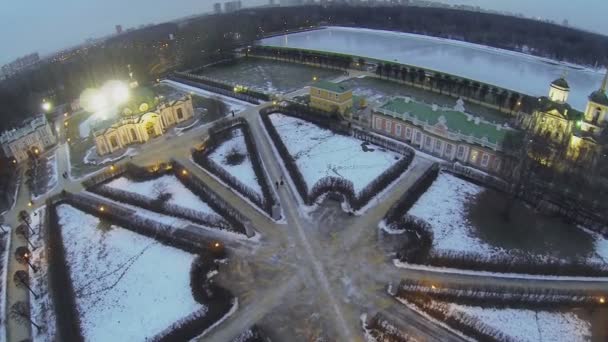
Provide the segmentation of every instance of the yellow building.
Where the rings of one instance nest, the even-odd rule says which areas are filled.
[[[179,98],[170,100],[161,100],[154,110],[148,111],[148,107],[147,103],[142,103],[139,109],[144,114],[131,115],[131,110],[127,109],[123,112],[123,116],[113,120],[107,120],[96,127],[93,132],[96,146],[97,154],[101,156],[115,152],[133,144],[144,143],[153,138],[164,134],[168,128],[192,118],[194,113],[191,95],[186,95]]]
[[[310,87],[310,106],[323,111],[332,113],[336,112],[342,115],[349,114],[353,106],[353,95],[351,90],[339,84],[327,81],[319,81]]]

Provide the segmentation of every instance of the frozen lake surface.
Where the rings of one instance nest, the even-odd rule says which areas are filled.
[[[263,45],[319,50],[356,55],[371,58],[402,63],[444,72],[517,91],[526,94],[536,96],[548,96],[549,84],[566,71],[571,90],[569,103],[575,108],[581,111],[585,109],[588,95],[600,88],[603,75],[597,71],[514,52],[457,41],[404,33],[356,28],[331,27],[323,29],[267,38],[262,40]]]

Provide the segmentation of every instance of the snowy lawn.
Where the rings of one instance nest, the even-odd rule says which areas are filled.
[[[206,213],[215,214],[215,212],[203,201],[186,187],[173,175],[164,175],[160,177],[152,180],[141,182],[135,182],[130,180],[125,177],[119,177],[105,184],[106,186],[120,190],[136,193],[143,196],[154,199],[158,197],[157,190],[163,188],[172,195],[168,203],[180,206],[186,208]]]
[[[290,153],[294,158],[310,190],[316,182],[327,176],[339,177],[344,178],[353,182],[355,192],[359,193],[367,185],[399,160],[401,156],[396,153],[388,151],[369,143],[367,152],[362,148],[363,142],[351,137],[339,135],[304,120],[276,113],[269,116],[272,123],[276,128],[282,140]]]
[[[167,328],[173,323],[204,307],[193,299],[190,286],[190,268],[195,256],[177,249],[165,246],[154,240],[119,227],[103,223],[96,217],[80,211],[68,205],[59,205],[57,209],[66,255],[80,316],[83,335],[87,341],[144,341]]]
[[[231,131],[233,137],[225,141],[214,150],[208,157],[214,162],[240,181],[242,183],[255,192],[262,195],[262,190],[253,168],[242,130],[240,128]],[[237,155],[245,158],[237,162],[231,161],[230,157]]]
[[[548,241],[541,241],[534,233],[539,230],[542,237],[546,227],[540,226],[533,229],[529,227],[528,232],[513,232],[515,243],[509,242],[522,248],[499,248],[500,239],[505,239],[502,235],[494,234],[491,229],[482,229],[468,220],[468,204],[483,192],[485,188],[446,173],[440,173],[437,179],[412,207],[408,214],[418,217],[428,222],[432,227],[434,235],[433,249],[437,251],[452,251],[474,253],[490,256],[529,256],[536,257],[540,261],[549,256],[557,257],[566,260],[571,258],[559,254],[562,248],[557,242],[549,241],[549,236],[544,239]],[[581,247],[577,251],[574,247],[571,254],[578,254],[590,261],[599,262],[608,261],[608,242],[601,235],[574,228],[562,240],[567,238],[589,240],[590,252]],[[536,225],[541,219],[537,218],[537,222],[531,222]],[[488,241],[491,237],[493,242]],[[528,241],[523,244],[522,240]]]
[[[589,341],[591,336],[591,324],[588,322],[579,318],[576,314],[569,312],[547,311],[536,311],[521,309],[515,309],[505,308],[501,309],[487,308],[454,304],[448,304],[450,311],[463,312],[470,316],[477,318],[485,324],[509,336],[518,341],[528,341],[532,342],[541,341],[567,341],[571,342],[584,341]]]

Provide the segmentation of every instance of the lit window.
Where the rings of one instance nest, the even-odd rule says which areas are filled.
[[[385,123],[385,128],[386,132],[389,132],[390,133],[392,129],[392,122],[388,120],[386,120]]]
[[[477,163],[479,152],[475,150],[474,150],[471,152],[470,161],[475,164],[476,163]]]

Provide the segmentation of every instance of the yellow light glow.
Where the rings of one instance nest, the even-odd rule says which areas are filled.
[[[113,165],[111,165],[110,168],[111,171],[114,171],[115,170],[115,166]]]
[[[433,289],[436,289],[436,286],[435,285],[431,285],[432,290]]]
[[[122,104],[128,101],[130,95],[128,86],[120,81],[111,81],[104,85],[103,89],[106,94],[106,97],[110,99],[113,105],[117,105]]]
[[[600,303],[603,304],[605,303],[605,298],[604,297],[600,297],[599,300]]]
[[[104,212],[105,210],[104,206],[100,206],[99,209],[101,212]]]
[[[51,110],[52,106],[53,105],[49,102],[45,101],[42,104],[42,109],[47,112]]]
[[[213,245],[217,248],[218,247],[220,247],[220,243],[218,242],[217,242]]]
[[[28,203],[28,207],[32,207],[33,203],[31,201],[29,202]]]
[[[68,122],[66,120],[64,123],[65,128],[66,127],[68,126]]]
[[[188,174],[187,170],[183,169],[182,171],[182,175],[187,175]]]
[[[67,142],[70,142],[71,140],[71,138],[67,138]]]

